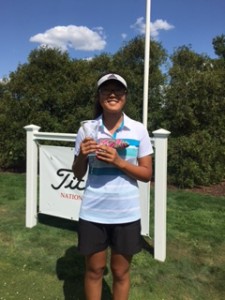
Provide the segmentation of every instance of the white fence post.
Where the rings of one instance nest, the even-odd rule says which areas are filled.
[[[37,175],[38,155],[38,147],[35,141],[34,140],[34,133],[38,132],[40,128],[39,126],[33,125],[29,125],[24,127],[27,133],[26,146],[26,227],[30,228],[34,227],[37,223]]]
[[[160,261],[165,261],[166,257],[166,226],[167,192],[167,151],[168,137],[170,132],[164,129],[160,129],[153,132],[155,139],[155,177],[154,200],[154,258]]]

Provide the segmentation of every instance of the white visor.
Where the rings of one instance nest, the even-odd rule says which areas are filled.
[[[97,83],[97,87],[99,87],[104,83],[109,80],[115,80],[120,82],[121,83],[127,88],[127,84],[124,78],[117,74],[114,74],[113,73],[105,75],[99,79]]]

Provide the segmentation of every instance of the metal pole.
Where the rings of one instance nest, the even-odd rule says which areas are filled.
[[[143,123],[147,128],[148,120],[148,94],[149,74],[149,69],[150,49],[150,24],[151,4],[151,0],[146,0],[146,22],[145,41],[145,52],[144,71],[144,81],[143,100]]]

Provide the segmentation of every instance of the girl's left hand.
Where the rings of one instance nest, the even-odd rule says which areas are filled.
[[[107,163],[110,163],[114,165],[117,165],[118,161],[121,160],[121,159],[116,150],[116,149],[113,148],[108,146],[103,145],[99,145],[98,147],[97,145],[96,155],[97,159],[98,159]]]

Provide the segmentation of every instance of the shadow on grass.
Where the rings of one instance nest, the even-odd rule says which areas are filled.
[[[150,244],[150,240],[148,238],[142,237],[142,246],[143,250],[147,251],[147,252],[153,256],[154,256],[154,247]]]
[[[78,226],[78,222],[77,222],[73,220],[66,219],[58,217],[47,215],[39,213],[38,216],[38,222],[45,225],[54,227],[64,229],[73,231],[77,232]]]
[[[84,257],[79,254],[76,247],[72,246],[65,252],[64,256],[58,259],[56,265],[56,272],[58,279],[64,281],[63,288],[65,300],[85,300],[84,292],[83,288],[84,272],[84,267],[85,263],[84,261]],[[108,300],[112,299],[111,290],[103,278],[103,283],[102,300]],[[105,273],[106,275],[107,269]]]
[[[85,300],[84,291],[83,289],[84,283],[85,262],[83,256],[79,254],[76,246],[72,246],[66,250],[64,256],[59,258],[56,263],[56,274],[59,280],[64,281],[63,288],[64,296],[64,300]],[[78,222],[57,217],[41,214],[38,215],[38,220],[41,224],[45,224],[45,225],[72,231],[77,232],[78,226]],[[108,300],[112,299],[112,295],[109,287],[103,278],[103,283],[102,300]],[[108,274],[108,269],[106,268],[104,275]]]

